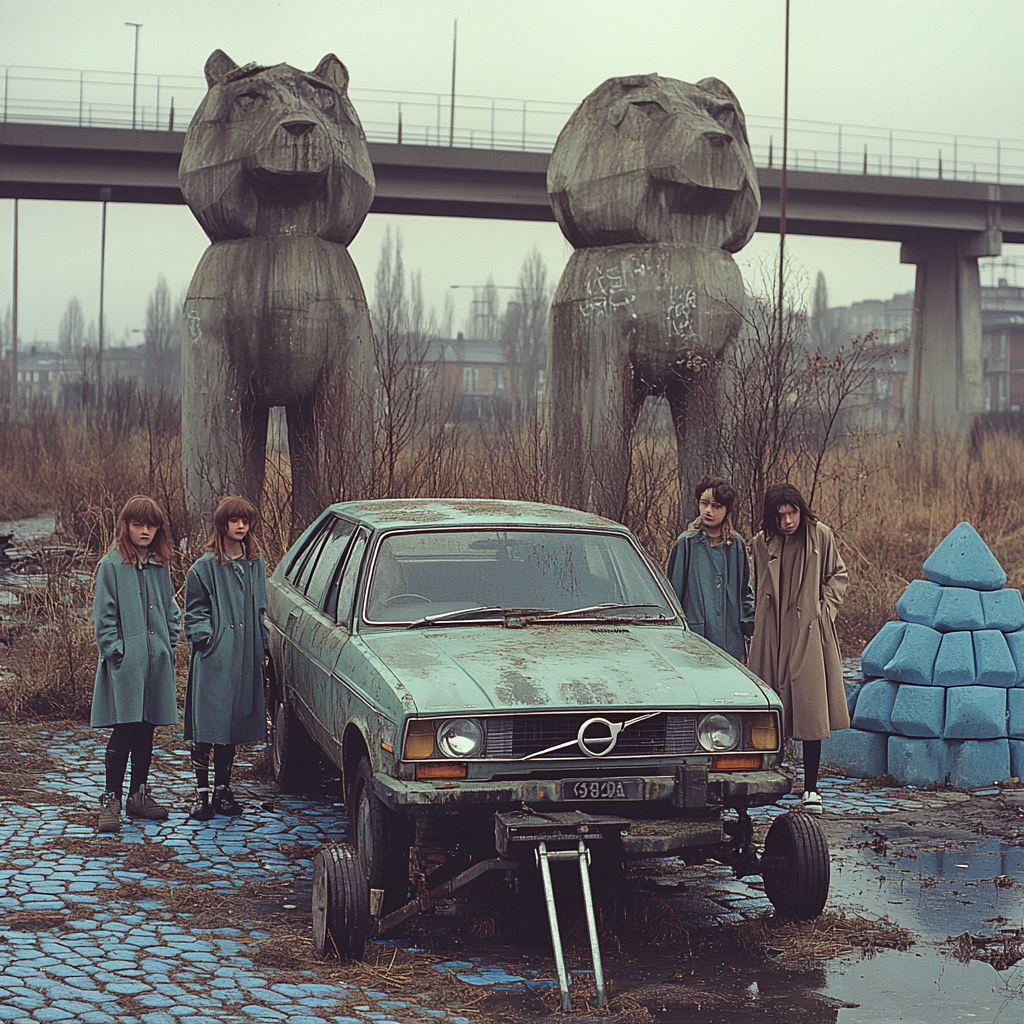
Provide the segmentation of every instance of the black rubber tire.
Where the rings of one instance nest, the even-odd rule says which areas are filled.
[[[412,842],[413,822],[388,809],[373,792],[371,767],[368,757],[364,756],[359,762],[350,787],[348,804],[349,824],[349,836],[364,866],[369,888],[384,890],[382,916],[404,905],[407,901],[409,882],[409,849]]]
[[[286,700],[273,707],[270,719],[270,750],[271,764],[275,780],[281,792],[292,793],[299,792],[311,786],[316,780],[319,761],[319,753],[314,742],[298,718],[292,706]]]
[[[779,814],[768,831],[761,860],[762,874],[766,893],[779,916],[802,921],[813,919],[821,913],[826,903],[830,885],[830,861],[826,838],[814,818],[802,811]]]
[[[356,851],[348,844],[323,844],[313,857],[313,883],[312,908],[314,945],[318,954],[325,957],[337,956],[343,960],[362,959],[371,923],[369,908],[369,890],[365,873]]]

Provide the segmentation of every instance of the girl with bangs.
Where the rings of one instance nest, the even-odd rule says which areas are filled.
[[[155,726],[176,724],[178,713],[175,690],[174,648],[178,639],[180,612],[173,595],[169,566],[173,551],[166,516],[154,499],[138,494],[130,499],[120,513],[118,543],[99,563],[95,582],[92,618],[100,657],[95,682],[91,713],[92,727],[114,727],[105,752],[105,790],[100,799],[99,832],[116,832],[120,829],[124,779],[130,758],[132,768],[126,810],[128,816],[152,820],[165,820],[169,813],[150,796],[148,782]]]
[[[197,780],[196,799],[189,816],[198,821],[210,820],[215,814],[236,815],[242,811],[230,788],[231,771],[237,743],[264,741],[266,728],[263,671],[268,652],[268,634],[264,619],[266,608],[266,579],[264,561],[255,536],[259,511],[244,497],[231,496],[221,499],[214,512],[214,526],[205,553],[189,569],[186,582],[185,635],[191,646],[184,720],[184,739],[192,741],[191,757]],[[214,773],[212,795],[210,784],[211,755]]]

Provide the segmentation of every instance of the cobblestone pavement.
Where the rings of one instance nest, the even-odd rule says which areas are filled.
[[[310,856],[319,842],[343,839],[343,810],[328,797],[288,798],[252,775],[233,786],[246,807],[243,817],[198,824],[186,818],[185,800],[193,785],[185,751],[156,751],[151,779],[156,797],[174,805],[168,821],[139,823],[125,818],[120,833],[99,837],[95,831],[106,732],[79,727],[41,727],[9,731],[0,753],[3,794],[0,811],[0,1021],[160,1024],[279,1020],[288,1024],[384,1024],[441,1018],[454,1024],[468,1024],[468,1019],[426,991],[413,1001],[359,980],[342,981],[314,960],[285,967],[260,955],[273,937],[260,927],[261,905],[292,924],[292,934],[309,931]],[[770,913],[759,877],[737,880],[726,867],[681,868],[662,883],[676,886],[693,922],[711,926]],[[829,777],[821,782],[826,813],[887,815],[969,799],[969,794],[872,790],[858,780]],[[438,964],[436,969],[476,985],[547,987],[556,983],[532,970],[513,972],[475,957]],[[250,900],[249,927],[218,927],[217,904],[227,900]],[[759,817],[775,815],[793,803],[791,798],[754,813]],[[302,906],[294,895],[296,887],[306,893]]]

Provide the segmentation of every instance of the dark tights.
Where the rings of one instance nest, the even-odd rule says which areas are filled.
[[[129,792],[134,793],[147,782],[152,756],[152,747],[155,725],[147,722],[115,724],[106,748],[105,757],[106,791],[115,793],[120,799],[123,794],[123,786],[129,758],[132,766]]]
[[[212,756],[214,771],[214,787],[229,786],[232,766],[236,749],[234,744],[214,744],[198,742],[193,744],[191,752],[191,761],[196,773],[197,788],[201,790],[209,790],[209,772],[212,750]]]
[[[803,752],[804,776],[804,792],[817,791],[821,751],[821,741],[806,741],[802,742]]]

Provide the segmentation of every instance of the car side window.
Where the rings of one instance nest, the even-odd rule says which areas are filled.
[[[351,629],[353,614],[353,606],[364,552],[366,547],[368,536],[366,532],[360,531],[351,543],[347,559],[339,574],[337,584],[336,621],[347,629]]]
[[[302,592],[305,591],[319,554],[331,531],[334,521],[333,517],[328,516],[311,536],[304,548],[290,564],[286,573],[286,579]]]
[[[335,575],[355,528],[355,524],[346,520],[336,519],[328,536],[320,552],[306,589],[306,594],[310,601],[319,608],[324,608],[323,599],[329,584]]]

